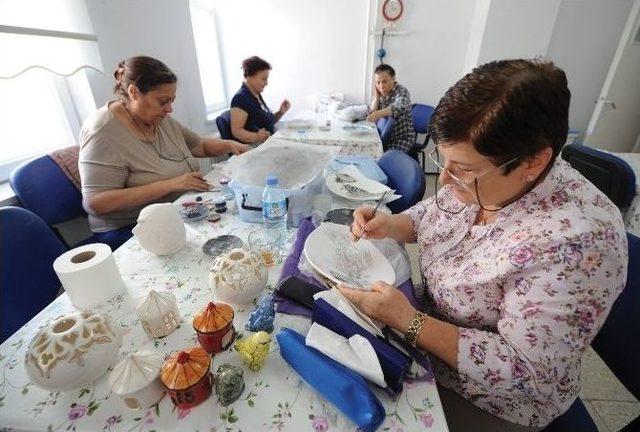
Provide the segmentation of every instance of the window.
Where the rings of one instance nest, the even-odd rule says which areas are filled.
[[[12,169],[23,161],[59,148],[75,144],[79,128],[79,121],[75,115],[68,116],[67,109],[73,112],[65,79],[55,78],[45,71],[30,71],[10,80],[0,80],[0,115],[3,125],[0,129],[0,181],[7,180]]]
[[[225,85],[218,33],[217,29],[215,11],[213,7],[206,7],[192,1],[190,5],[191,18],[203,94],[206,108],[207,120],[212,121],[219,111],[225,108],[228,104],[228,100]]]
[[[87,65],[100,71],[102,67],[96,37],[93,32],[85,2],[76,0],[60,0],[56,2],[41,0],[0,0],[0,59],[0,113],[3,125],[0,129],[0,182],[6,181],[12,169],[25,160],[47,153],[58,148],[76,144],[82,118],[89,111],[95,110],[95,104],[86,74],[81,68]]]

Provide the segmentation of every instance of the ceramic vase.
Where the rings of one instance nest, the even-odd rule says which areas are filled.
[[[259,254],[243,249],[234,249],[226,253],[217,257],[210,269],[209,278],[211,287],[214,289],[216,298],[224,302],[241,305],[248,304],[260,294],[266,286],[267,280],[267,269],[263,259]]]
[[[172,204],[168,203],[159,203],[157,204],[152,204],[142,209],[137,220],[137,224],[132,231],[142,247],[146,250],[157,255],[170,255],[175,253],[184,247],[186,243],[186,231],[178,208]]]
[[[112,392],[120,396],[125,407],[131,410],[139,410],[147,408],[160,400],[164,394],[165,390],[160,381],[159,377],[161,367],[163,363],[163,358],[160,354],[150,351],[137,351],[130,354],[116,365],[109,377],[109,384]]]
[[[104,374],[114,362],[122,345],[122,335],[109,321],[106,315],[91,311],[76,311],[60,317],[48,323],[38,331],[30,343],[25,358],[25,370],[33,383],[43,388],[54,391],[60,391],[75,388],[89,384]]]

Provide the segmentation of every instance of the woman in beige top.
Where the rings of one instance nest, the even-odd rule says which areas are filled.
[[[80,135],[80,154],[79,161],[84,207],[89,214],[90,225],[93,232],[100,233],[113,244],[113,236],[123,239],[122,243],[131,236],[131,228],[136,222],[140,210],[148,204],[159,202],[170,202],[185,191],[206,191],[211,188],[200,172],[196,158],[219,155],[227,153],[240,154],[248,150],[248,146],[235,141],[199,136],[169,116],[176,96],[177,77],[168,67],[158,60],[148,57],[132,57],[120,63],[114,74],[116,81],[114,90],[117,100],[108,102],[84,123]]]

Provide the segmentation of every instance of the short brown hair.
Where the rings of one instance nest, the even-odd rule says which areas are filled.
[[[114,77],[116,81],[113,92],[118,98],[124,100],[128,99],[128,95],[127,90],[130,84],[133,84],[144,94],[163,84],[172,84],[177,82],[177,76],[162,62],[154,58],[143,56],[137,56],[126,59],[120,62],[114,73]]]
[[[439,102],[431,119],[429,129],[431,136],[436,144],[470,141],[478,152],[487,157],[497,166],[517,157],[515,162],[505,167],[503,173],[507,174],[525,159],[548,147],[553,150],[552,163],[560,152],[567,138],[570,94],[565,73],[550,61],[517,59],[493,61],[477,67],[451,87]]]
[[[261,58],[257,56],[253,56],[246,59],[242,61],[242,67],[245,78],[250,77],[263,70],[271,70],[271,66],[268,62]]]
[[[374,74],[382,73],[383,72],[387,72],[394,79],[396,74],[394,68],[387,64],[384,64],[384,63],[377,66],[374,71]]]

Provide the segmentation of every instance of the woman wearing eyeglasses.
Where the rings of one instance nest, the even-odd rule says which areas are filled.
[[[117,100],[109,102],[85,122],[80,133],[80,150],[79,163],[84,207],[89,214],[90,227],[93,232],[100,233],[114,245],[113,238],[124,243],[131,235],[131,229],[141,209],[150,203],[161,202],[170,202],[186,191],[207,191],[210,187],[199,171],[198,157],[206,157],[229,153],[240,154],[249,149],[246,145],[233,141],[200,136],[182,125],[170,116],[177,89],[177,77],[168,67],[158,60],[148,57],[132,57],[120,63],[114,74],[116,82],[114,90]]]
[[[568,409],[574,402],[580,389],[581,357],[604,322],[612,305],[625,284],[628,258],[625,232],[620,213],[610,200],[558,156],[566,139],[570,94],[564,72],[550,63],[540,61],[510,60],[487,63],[475,69],[450,88],[438,104],[429,128],[437,147],[430,156],[440,171],[436,195],[395,216],[365,208],[356,210],[351,234],[365,238],[390,238],[418,244],[420,269],[425,286],[424,310],[418,312],[397,289],[379,282],[368,292],[341,287],[341,291],[368,314],[405,334],[407,342],[430,352],[450,430],[500,431],[539,430]]]

